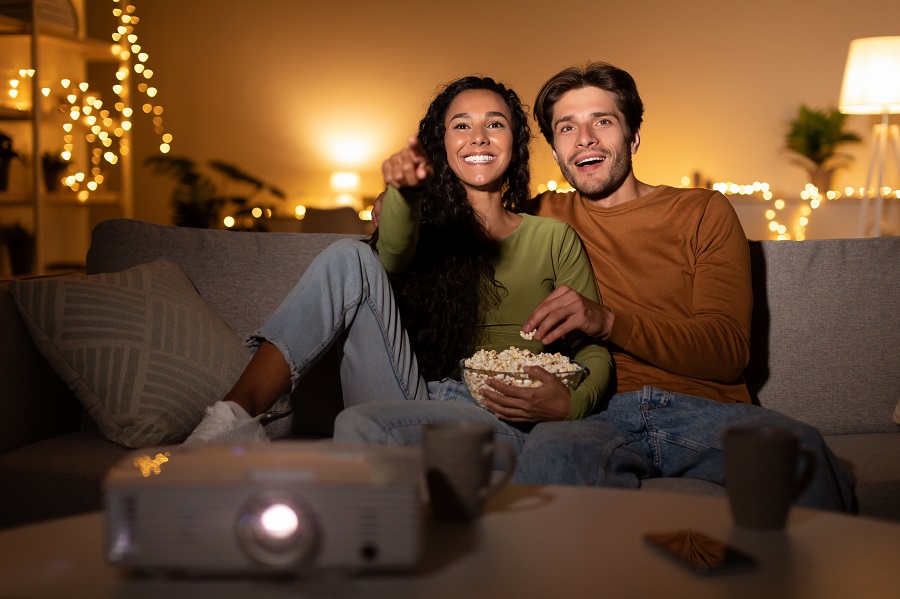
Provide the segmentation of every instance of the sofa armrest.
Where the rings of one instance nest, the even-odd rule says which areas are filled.
[[[30,443],[79,429],[83,409],[71,392],[38,352],[9,292],[8,282],[0,282],[0,454]]]

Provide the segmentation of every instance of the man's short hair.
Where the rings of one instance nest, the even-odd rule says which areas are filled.
[[[644,108],[635,81],[629,73],[605,62],[592,62],[581,66],[575,66],[565,69],[552,77],[543,85],[536,98],[534,108],[534,116],[538,123],[542,134],[551,146],[553,145],[553,133],[552,114],[554,106],[562,95],[573,90],[588,87],[597,87],[615,95],[618,108],[624,116],[626,132],[631,139],[641,127]]]

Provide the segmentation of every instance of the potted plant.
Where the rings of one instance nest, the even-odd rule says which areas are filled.
[[[51,192],[58,190],[62,181],[62,176],[68,167],[71,161],[62,157],[62,151],[44,152],[41,157],[42,161],[42,170],[46,191]]]
[[[823,193],[828,190],[835,170],[845,166],[853,159],[851,155],[837,151],[841,145],[861,142],[860,136],[844,128],[847,115],[836,109],[820,110],[812,109],[805,105],[801,105],[796,116],[791,122],[786,138],[786,148],[797,156],[796,163],[804,167],[808,172],[812,183]]]
[[[198,171],[196,163],[189,158],[164,155],[156,155],[146,159],[145,163],[152,168],[154,173],[173,176],[178,183],[172,193],[173,223],[177,226],[199,228],[210,228],[216,225],[220,204],[217,200],[215,185],[205,176]]]
[[[249,216],[254,208],[265,204],[265,199],[258,196],[265,194],[283,201],[286,197],[283,191],[262,181],[231,164],[212,159],[208,165],[214,172],[222,175],[225,181],[218,185],[190,158],[165,155],[154,155],[144,161],[157,174],[174,176],[178,184],[172,192],[173,222],[176,226],[203,228],[214,228],[218,225],[223,209],[231,210],[234,216]],[[238,230],[266,230],[257,218],[246,218],[233,229]],[[244,192],[249,189],[250,193],[235,193],[228,189],[228,183],[238,184]],[[250,226],[243,224],[244,220],[252,222]]]
[[[0,191],[6,191],[8,187],[10,166],[13,159],[20,156],[13,147],[12,138],[4,132],[0,131]]]
[[[18,223],[11,225],[0,225],[0,244],[5,245],[9,256],[12,275],[25,275],[31,273],[34,265],[35,253],[35,240],[34,235]]]

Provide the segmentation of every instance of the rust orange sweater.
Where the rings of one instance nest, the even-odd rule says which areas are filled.
[[[742,377],[749,355],[749,337],[752,302],[748,244],[739,221],[729,201],[720,193],[704,189],[679,189],[660,185],[644,196],[611,208],[600,208],[584,200],[579,193],[545,193],[540,196],[540,215],[556,218],[572,225],[585,243],[604,302],[614,310],[615,322],[607,339],[612,345],[618,392],[636,391],[647,385],[724,402],[750,402],[750,398]]]

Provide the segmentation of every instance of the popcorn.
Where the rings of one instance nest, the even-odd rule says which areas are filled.
[[[500,352],[493,350],[479,350],[472,356],[460,361],[463,379],[476,402],[483,407],[480,391],[484,388],[486,379],[492,378],[503,383],[520,387],[541,387],[541,382],[532,378],[523,371],[526,366],[539,366],[556,375],[570,388],[577,386],[584,372],[584,368],[560,353],[533,353],[529,350],[511,347]]]
[[[511,346],[510,348],[498,353],[494,350],[479,350],[472,356],[463,361],[467,367],[506,373],[523,372],[526,366],[539,366],[550,372],[569,372],[581,368],[567,357],[557,352],[552,354],[543,352],[536,355],[527,349],[521,349]],[[520,333],[524,338],[525,333]]]
[[[520,330],[519,334],[522,339],[528,340],[532,340],[534,336],[535,332],[534,330],[526,333],[524,330]]]

